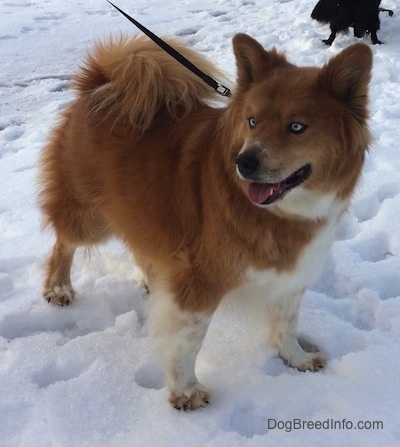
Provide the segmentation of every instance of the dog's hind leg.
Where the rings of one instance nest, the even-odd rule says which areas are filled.
[[[56,219],[52,223],[56,231],[57,239],[47,265],[47,274],[44,286],[44,297],[47,301],[61,306],[69,304],[74,298],[75,293],[71,285],[70,272],[75,251],[78,246],[89,246],[100,242],[109,237],[108,225],[98,210],[79,209],[70,209],[69,216],[65,215],[61,222]]]
[[[383,44],[383,42],[379,40],[377,36],[377,32],[376,30],[372,30],[370,34],[371,38],[372,44],[379,44],[379,45]]]
[[[337,32],[336,31],[332,31],[328,39],[326,39],[322,40],[322,42],[329,46],[331,46],[336,37]]]
[[[54,231],[56,236],[56,242],[48,262],[43,296],[47,301],[61,306],[69,304],[74,299],[74,292],[71,285],[70,272],[75,249],[80,246],[88,246],[96,244],[106,239],[110,234],[109,222],[105,217],[101,208],[103,203],[95,188],[89,189],[91,182],[85,182],[87,176],[79,175],[74,166],[81,166],[82,162],[78,159],[71,161],[70,156],[70,147],[66,144],[67,139],[65,135],[68,129],[66,121],[55,132],[54,137],[44,149],[41,158],[41,189],[39,197],[39,204],[43,214],[44,225]]]
[[[70,272],[74,254],[76,247],[59,241],[54,244],[53,250],[48,262],[48,268],[47,277],[45,281],[44,293],[44,297],[47,301],[61,306],[68,305],[74,298],[75,293],[72,287],[70,277]]]
[[[392,17],[394,13],[393,14],[393,10],[388,9],[379,7],[379,12],[387,12],[390,17]]]
[[[42,190],[40,203],[44,216],[46,225],[54,230],[56,235],[56,241],[47,265],[47,273],[44,285],[44,297],[47,301],[61,306],[70,304],[74,297],[74,292],[71,285],[70,272],[75,250],[80,246],[90,246],[101,242],[109,237],[110,233],[108,222],[96,205],[78,201],[72,188],[65,182],[59,182],[59,177],[54,175],[47,183],[46,187]]]

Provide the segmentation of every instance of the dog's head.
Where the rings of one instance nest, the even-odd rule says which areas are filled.
[[[316,198],[324,194],[335,200],[339,197],[343,199],[350,195],[358,179],[370,137],[366,121],[368,117],[367,97],[372,61],[371,51],[366,44],[354,44],[332,58],[323,68],[309,67],[298,67],[288,62],[285,56],[275,50],[265,51],[261,45],[247,35],[237,34],[233,41],[238,71],[237,85],[228,113],[228,118],[233,124],[231,131],[236,142],[230,154],[230,163],[235,162],[238,182],[250,201],[256,205],[296,213],[298,208],[304,205],[304,214],[319,214],[313,207]]]

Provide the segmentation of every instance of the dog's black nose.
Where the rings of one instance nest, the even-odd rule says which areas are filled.
[[[254,152],[250,151],[246,151],[236,156],[236,163],[239,171],[244,177],[249,178],[260,168],[260,162],[257,156]]]

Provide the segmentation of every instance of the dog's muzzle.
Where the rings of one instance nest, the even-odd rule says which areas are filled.
[[[254,180],[254,176],[259,170],[261,165],[260,161],[258,157],[254,152],[250,151],[245,151],[237,156],[236,161],[237,168],[240,174],[246,179],[250,180]]]
[[[291,175],[278,182],[272,183],[264,183],[260,177],[261,163],[257,155],[251,151],[245,151],[237,156],[236,163],[238,172],[243,179],[249,181],[247,193],[249,200],[253,203],[259,205],[268,205],[284,197],[286,193],[300,185],[308,179],[312,171],[311,164],[307,164],[294,171]]]

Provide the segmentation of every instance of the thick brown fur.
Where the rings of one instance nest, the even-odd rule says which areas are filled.
[[[305,249],[330,219],[330,214],[317,205],[303,211],[290,203],[292,191],[272,205],[256,206],[248,197],[249,180],[237,174],[237,154],[250,150],[256,154],[266,174],[265,182],[271,176],[279,181],[306,163],[312,164],[312,173],[301,187],[305,194],[332,196],[340,211],[337,217],[343,212],[358,180],[370,138],[367,123],[367,95],[371,64],[371,52],[365,44],[354,44],[320,68],[295,66],[276,50],[266,51],[252,38],[240,33],[233,41],[238,70],[237,86],[227,107],[215,108],[208,103],[217,97],[210,87],[145,38],[118,38],[96,46],[75,78],[77,99],[64,113],[42,154],[40,204],[46,224],[56,232],[57,240],[48,268],[44,294],[47,300],[61,305],[70,303],[74,296],[69,273],[75,247],[100,243],[113,234],[124,240],[147,275],[150,291],[171,296],[177,312],[184,314],[178,325],[186,327],[190,321],[202,328],[200,315],[211,315],[224,295],[247,282],[249,270],[293,274]],[[171,402],[188,408],[200,406],[207,401],[207,393],[179,391],[170,385]],[[208,74],[221,79],[221,75],[213,65],[174,39],[171,44]],[[293,122],[305,123],[308,127],[302,135],[293,134],[288,127]],[[301,369],[313,369],[321,361],[316,359],[313,366],[293,365]],[[249,129],[249,117],[257,117],[257,126]],[[171,382],[179,375],[172,367]]]

